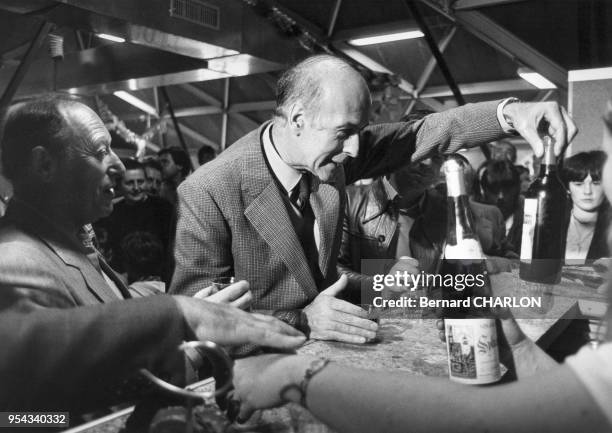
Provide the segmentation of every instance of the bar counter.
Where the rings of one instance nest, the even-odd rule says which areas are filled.
[[[381,370],[398,370],[417,375],[448,377],[447,357],[445,344],[440,340],[434,319],[410,319],[399,309],[390,309],[382,314],[376,343],[361,345],[325,341],[309,340],[296,352],[306,355],[329,358],[339,363],[359,368]],[[586,299],[596,302],[604,302],[596,289],[565,278],[560,285],[543,287],[520,281],[516,272],[495,275],[491,278],[495,294],[510,293],[539,293],[546,298],[541,309],[522,309],[513,312],[519,324],[528,337],[545,349],[555,340],[574,319],[582,317],[580,309],[580,301]],[[240,431],[292,432],[328,432],[328,428],[317,421],[306,411],[296,405],[287,405],[281,408],[263,411],[254,428]],[[128,414],[109,416],[104,422],[96,422],[69,430],[69,432],[108,433],[118,432]],[[210,380],[200,383],[200,389],[210,389],[212,385]]]

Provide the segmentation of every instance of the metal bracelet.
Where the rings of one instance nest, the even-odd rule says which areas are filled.
[[[331,360],[327,358],[321,358],[314,360],[306,370],[304,377],[301,382],[300,385],[301,396],[300,403],[303,407],[307,408],[306,400],[307,392],[307,388],[312,378],[322,370],[329,364]]]

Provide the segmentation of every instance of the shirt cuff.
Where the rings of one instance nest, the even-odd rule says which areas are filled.
[[[503,110],[506,105],[513,102],[519,102],[519,99],[513,97],[504,99],[502,102],[500,102],[497,108],[497,118],[500,125],[502,129],[505,133],[510,134],[517,133],[513,126],[508,123],[503,114]]]

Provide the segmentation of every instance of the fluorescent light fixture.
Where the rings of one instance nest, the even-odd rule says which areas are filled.
[[[117,97],[147,113],[155,117],[159,117],[157,111],[154,107],[150,105],[138,98],[125,91],[115,91],[114,94]]]
[[[425,36],[419,29],[414,31],[400,32],[381,35],[369,37],[359,38],[349,40],[348,43],[354,46],[363,46],[367,45],[378,44],[395,41],[402,40],[418,38]]]
[[[122,43],[126,41],[125,39],[120,37],[108,34],[103,33],[99,33],[95,35],[97,36],[97,37],[115,42],[117,42]]]
[[[521,67],[517,70],[517,74],[523,79],[539,89],[554,89],[558,87],[553,83],[540,74],[528,68]]]

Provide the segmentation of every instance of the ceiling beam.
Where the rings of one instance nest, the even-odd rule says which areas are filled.
[[[184,90],[188,92],[192,95],[204,101],[214,107],[218,108],[220,110],[216,112],[207,113],[210,114],[218,114],[223,113],[221,101],[216,98],[205,91],[192,84],[185,84],[180,86]],[[233,117],[241,121],[251,128],[256,128],[259,124],[247,116],[237,111],[232,112],[232,117]],[[198,107],[194,107],[195,110]],[[179,109],[177,112],[181,111]]]
[[[540,73],[563,89],[567,89],[567,70],[562,67],[510,32],[480,12],[474,11],[460,11],[454,12],[449,10],[437,0],[419,0],[460,25],[465,29],[483,41],[522,65],[527,66]]]
[[[365,67],[375,72],[384,73],[397,76],[400,80],[399,87],[407,93],[415,97],[417,96],[415,92],[415,86],[397,74],[393,72],[375,60],[359,51],[345,42],[338,42],[333,45],[335,46],[348,56]]]
[[[416,86],[416,92],[419,96],[423,91],[435,69],[437,62],[434,56],[432,55],[429,60],[422,72]],[[450,30],[440,41],[438,45],[438,48],[441,53],[444,53],[450,42],[456,33],[457,27],[453,26]],[[413,99],[409,104],[405,110],[404,114],[408,114],[411,112],[418,101],[417,99]]]
[[[66,92],[82,94],[105,94],[120,90],[133,90],[163,85],[176,84],[188,81],[200,81],[206,78],[227,76],[206,69],[208,65],[206,61],[178,55],[150,48],[128,44],[107,44],[99,47],[76,52],[66,53],[64,59],[57,63],[57,90]],[[18,93],[20,95],[34,95],[47,92],[53,88],[53,74],[49,73],[54,67],[53,60],[48,56],[42,56],[33,62],[30,72],[26,75]],[[16,68],[6,67],[0,70],[0,87],[5,87]]]
[[[221,107],[222,105],[221,101],[204,91],[192,84],[183,84],[179,87],[186,91],[195,97],[202,100],[212,106],[217,107]]]
[[[521,91],[536,91],[537,89],[524,80],[520,79],[512,79],[508,80],[504,80],[458,84],[462,94],[467,95],[495,93],[499,93]],[[448,86],[433,86],[427,88],[422,92],[421,97],[426,98],[452,97],[453,95]]]
[[[193,140],[197,142],[201,145],[205,144],[211,146],[217,150],[221,150],[219,144],[208,138],[191,128],[187,126],[183,123],[179,123],[179,126],[182,132]],[[174,129],[174,125],[172,123],[168,123],[168,127]]]
[[[351,39],[374,36],[391,33],[404,32],[410,30],[418,30],[419,28],[418,24],[413,20],[400,20],[396,21],[392,21],[381,24],[362,26],[339,30],[334,33],[332,39],[335,42],[345,42]]]
[[[466,10],[499,5],[503,4],[520,2],[526,0],[457,0],[453,5],[453,9],[456,11],[462,10]]]
[[[250,102],[236,103],[229,105],[228,110],[229,113],[236,113],[254,111],[260,111],[273,110],[276,106],[276,100],[269,100],[267,101],[260,101]]]
[[[245,120],[255,127],[259,124],[241,113],[245,112],[258,111],[274,110],[276,102],[273,100],[268,100],[264,101],[247,102],[232,104],[227,109],[228,114],[240,119]],[[214,106],[195,106],[175,109],[175,117],[180,118],[223,114],[223,108]],[[142,115],[133,113],[121,117],[123,120],[132,121],[141,119]],[[162,117],[169,118],[169,114],[165,113]]]

